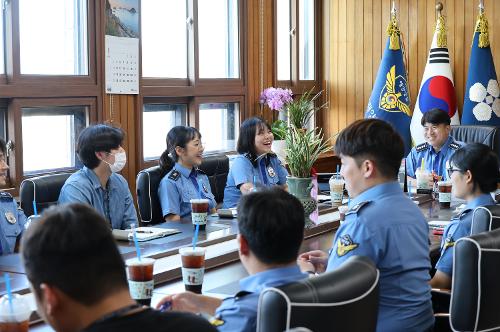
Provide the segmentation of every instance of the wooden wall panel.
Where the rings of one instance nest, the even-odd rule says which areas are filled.
[[[391,0],[330,0],[328,9],[329,15],[328,25],[324,29],[329,29],[330,37],[327,63],[324,67],[329,69],[325,75],[329,107],[328,116],[324,116],[324,129],[327,135],[334,134],[356,119],[363,118],[366,107],[378,69],[387,38],[386,28],[389,23]],[[408,79],[413,110],[434,32],[436,17],[435,7],[439,0],[395,0],[399,14],[400,26],[407,53],[409,73]],[[478,0],[440,0],[444,6],[443,14],[447,17],[448,45],[457,95],[457,103],[461,114],[468,68],[473,31],[478,12]],[[495,30],[500,28],[500,0],[485,0],[486,13],[490,27],[490,39],[494,58],[499,68],[500,50],[500,32]]]

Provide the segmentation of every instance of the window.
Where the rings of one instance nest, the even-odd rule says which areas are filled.
[[[291,60],[291,37],[293,32],[291,29],[291,22],[290,17],[291,15],[290,0],[277,0],[277,71],[277,80],[290,80]]]
[[[4,17],[3,12],[4,11],[0,12],[0,74],[4,74],[5,73],[5,69],[4,50]]]
[[[234,0],[198,0],[198,21],[199,64],[199,78],[239,78],[239,64],[238,5],[238,1]]]
[[[238,131],[239,129],[239,103],[205,103],[199,105],[199,129],[202,136],[202,140],[205,146],[205,152],[209,152],[235,150]]]
[[[19,0],[19,20],[20,70],[21,74],[54,75],[88,75],[87,7],[87,0],[53,0],[49,2],[37,0]]]
[[[30,107],[22,108],[22,131],[23,153],[23,173],[26,175],[54,169],[77,168],[82,166],[76,154],[76,140],[80,132],[87,124],[87,108],[83,106],[75,106],[71,107]]]
[[[314,35],[315,37],[314,28],[314,0],[299,0],[299,80],[315,80],[314,70],[315,66],[314,55]]]
[[[141,10],[142,60],[142,77],[187,78],[187,42],[188,38],[187,29],[187,2],[182,0],[164,0],[160,1],[152,0],[141,0]]]
[[[166,148],[166,137],[169,130],[173,127],[179,125],[186,125],[187,104],[145,104],[143,114],[143,149],[144,159],[147,160],[158,159]]]

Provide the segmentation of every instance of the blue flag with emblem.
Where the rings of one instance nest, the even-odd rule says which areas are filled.
[[[500,126],[500,91],[490,46],[488,32],[488,22],[484,13],[484,8],[481,4],[475,31],[471,51],[468,74],[464,98],[464,103],[462,117],[462,124],[477,125],[489,125]]]
[[[401,45],[401,33],[398,27],[396,11],[393,7],[391,15],[391,21],[387,29],[389,37],[386,46],[365,114],[365,118],[376,118],[384,120],[392,124],[402,137],[405,145],[405,156],[410,150],[411,146],[410,125],[411,119],[410,98],[403,52]]]

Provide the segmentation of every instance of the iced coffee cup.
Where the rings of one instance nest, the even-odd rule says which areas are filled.
[[[416,170],[416,174],[417,190],[427,190],[431,191],[433,189],[431,186],[433,179],[432,173],[424,169],[419,168]]]
[[[438,189],[439,204],[441,208],[450,208],[452,191],[452,183],[447,181],[440,181],[437,183]]]
[[[154,287],[154,282],[153,271],[155,260],[151,258],[141,258],[141,261],[137,258],[126,260],[127,272],[127,276],[130,294],[132,298],[140,304],[150,306]]]
[[[8,296],[6,295],[0,298],[0,331],[4,332],[28,332],[29,322],[29,318],[31,314],[31,310],[27,299],[22,296],[17,294],[12,294],[12,306],[9,302]]]
[[[341,178],[339,178],[335,175],[330,178],[329,182],[330,190],[331,201],[333,206],[338,206],[342,204],[343,194],[345,181]]]
[[[193,226],[199,225],[199,229],[201,230],[205,230],[206,228],[208,214],[209,206],[209,200],[207,199],[192,199],[190,200],[192,212],[191,214]]]
[[[196,293],[201,294],[204,275],[205,261],[205,248],[199,247],[194,248],[192,247],[179,248],[179,252],[181,256],[182,264],[182,272],[183,280],[185,287],[186,291],[190,291]]]

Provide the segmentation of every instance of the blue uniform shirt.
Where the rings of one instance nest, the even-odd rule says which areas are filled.
[[[245,183],[252,183],[255,175],[257,179],[258,185],[269,187],[276,185],[282,185],[286,184],[286,178],[288,174],[286,169],[274,154],[271,154],[259,159],[256,166],[254,167],[246,155],[238,155],[234,160],[230,168],[224,193],[224,197],[223,208],[231,208],[237,206],[239,200],[241,196],[241,192],[239,186]]]
[[[454,217],[444,230],[441,245],[441,255],[436,265],[436,269],[452,277],[453,259],[453,248],[456,241],[460,238],[465,237],[470,235],[472,222],[473,210],[477,207],[488,205],[494,205],[495,203],[490,194],[483,194],[467,203],[466,207],[458,216]]]
[[[379,307],[377,327],[377,332],[418,332],[425,331],[433,325],[434,321],[429,283],[430,278],[429,271],[431,267],[429,256],[428,224],[418,207],[409,199],[403,193],[397,181],[377,185],[363,192],[351,201],[352,208],[346,213],[345,220],[336,233],[327,266],[327,271],[333,270],[341,264],[352,255],[366,256],[371,259],[380,271],[380,284]]]
[[[245,278],[240,281],[240,292],[233,297],[225,298],[216,311],[215,316],[222,321],[222,325],[218,326],[219,331],[244,332],[254,332],[256,329],[256,324],[258,301],[261,291],[268,287],[274,287],[279,286],[306,278],[308,275],[301,272],[298,266],[271,269],[255,274]]]
[[[211,190],[210,184],[207,175],[198,170],[186,168],[177,162],[170,172],[162,178],[159,185],[158,194],[162,210],[163,216],[170,214],[175,214],[183,218],[190,215],[191,211],[191,206],[190,199],[204,198],[209,199],[209,209],[215,208],[216,202]]]
[[[27,220],[22,210],[18,207],[16,202],[10,194],[5,192],[0,192],[0,255],[4,255],[13,253],[15,248],[16,240],[22,233]]]
[[[466,143],[455,141],[450,135],[439,152],[435,152],[434,148],[429,143],[424,143],[414,147],[412,149],[406,158],[406,167],[407,175],[413,178],[417,177],[415,171],[421,166],[422,159],[425,159],[425,169],[431,172],[434,171],[437,175],[442,176],[442,179],[447,180],[448,178],[446,170],[446,163],[457,149],[465,145]]]
[[[62,187],[58,203],[68,203],[77,202],[90,205],[108,220],[113,229],[128,229],[133,222],[138,226],[137,214],[133,203],[133,199],[129,189],[128,184],[124,177],[119,174],[112,173],[108,181],[106,189],[102,188],[99,179],[93,170],[84,167],[70,176]]]

